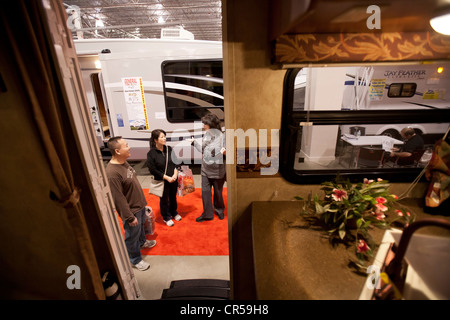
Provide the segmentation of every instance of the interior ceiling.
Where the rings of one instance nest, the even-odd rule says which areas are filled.
[[[349,0],[306,0],[302,3],[308,3],[307,9],[292,6],[291,9],[295,8],[299,8],[297,15],[291,16],[291,23],[284,28],[283,33],[289,34],[304,33],[316,33],[365,32],[369,31],[366,23],[371,14],[366,12],[368,7],[372,5],[377,5],[380,9],[381,32],[409,32],[432,31],[429,21],[440,9],[447,8],[450,4],[450,0]]]
[[[160,38],[162,28],[171,28],[182,27],[193,34],[196,40],[205,40],[222,41],[222,23],[221,0],[62,0],[70,19],[72,11],[78,11],[81,17],[81,28],[77,31],[82,32],[84,39],[99,38]],[[73,27],[73,37],[78,37]],[[101,20],[104,26],[98,26]]]

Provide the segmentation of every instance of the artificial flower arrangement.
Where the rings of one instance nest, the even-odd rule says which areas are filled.
[[[365,262],[373,256],[373,251],[377,246],[370,234],[371,227],[387,228],[394,223],[399,223],[405,227],[415,219],[405,208],[395,209],[392,208],[398,197],[388,191],[390,185],[388,181],[380,178],[375,181],[366,179],[359,183],[353,184],[349,181],[339,181],[339,176],[335,181],[321,183],[325,195],[322,201],[315,195],[314,200],[306,202],[303,210],[302,215],[317,219],[329,234],[331,241],[339,241],[349,244],[353,243],[358,261],[356,265],[361,268],[365,268]],[[394,212],[393,217],[388,221],[387,216]],[[300,197],[294,197],[298,200],[304,200]]]

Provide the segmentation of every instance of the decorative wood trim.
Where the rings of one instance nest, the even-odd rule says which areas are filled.
[[[309,64],[371,62],[377,62],[414,61],[450,59],[450,36],[446,36],[435,33],[425,32],[400,32],[382,33],[351,33],[317,34],[301,34],[283,35],[277,38],[274,49],[274,64]]]
[[[261,175],[261,168],[271,168],[272,163],[267,161],[269,157],[270,159],[272,155],[272,151],[270,147],[262,152],[255,148],[249,148],[247,147],[243,149],[237,148],[236,153],[237,157],[236,158],[237,162],[236,167],[237,178],[261,178],[280,177],[280,174],[278,172],[274,174],[268,175]]]

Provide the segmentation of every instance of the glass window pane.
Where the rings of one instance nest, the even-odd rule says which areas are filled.
[[[335,170],[336,172],[344,170],[370,170],[374,168],[386,170],[398,170],[402,168],[424,167],[431,158],[433,147],[436,141],[442,138],[449,127],[450,123],[429,123],[425,124],[370,124],[348,125],[315,125],[298,128],[297,141],[295,148],[294,170],[305,173],[318,170]],[[420,155],[415,154],[408,158],[404,157],[391,156],[392,151],[408,151],[412,153],[417,151]],[[406,136],[401,132],[407,129],[412,129],[411,135]]]
[[[446,91],[450,88],[450,62],[437,62],[428,64],[414,65],[385,65],[363,66],[303,68],[297,75],[295,79],[292,111],[311,110],[404,110],[450,109],[450,93]]]
[[[401,96],[402,88],[402,84],[398,83],[394,83],[389,86],[388,97],[390,98],[399,97]]]
[[[402,87],[402,91],[401,96],[404,97],[413,97],[416,91],[417,84],[415,83],[404,83]]]
[[[168,120],[174,122],[183,122],[200,120],[202,116],[210,112],[214,113],[222,120],[224,119],[223,104],[223,86],[222,61],[218,60],[191,60],[187,61],[165,61],[162,66],[164,82],[164,90]]]

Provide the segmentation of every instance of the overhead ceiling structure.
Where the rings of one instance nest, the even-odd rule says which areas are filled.
[[[284,27],[283,33],[287,34],[304,33],[316,33],[363,32],[406,32],[433,31],[429,23],[430,19],[441,9],[445,9],[450,10],[450,0],[397,0],[393,1],[379,0],[308,0],[302,1],[290,0],[282,1],[272,0],[273,10],[276,14],[275,18],[279,18],[278,25]],[[370,30],[367,26],[367,20],[374,11],[370,8],[376,6],[380,11],[380,23],[379,30]],[[286,2],[291,6],[283,6]]]
[[[271,0],[272,10],[271,38],[274,42],[274,63],[286,67],[315,64],[327,65],[331,63],[380,62],[386,63],[413,62],[431,60],[450,60],[450,37],[434,31],[430,24],[430,19],[448,12],[450,8],[450,0],[397,0],[393,1],[377,0],[307,0],[303,1],[289,0],[282,1]]]
[[[161,38],[161,28],[182,28],[193,34],[196,40],[205,40],[222,41],[222,11],[220,0],[62,0],[68,14],[68,23],[73,33],[74,38],[90,39],[95,38]]]

